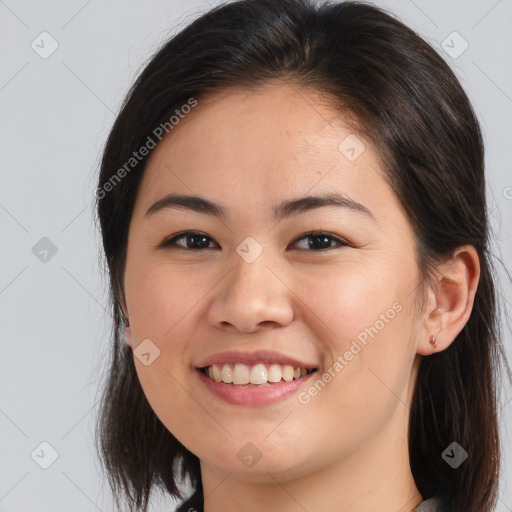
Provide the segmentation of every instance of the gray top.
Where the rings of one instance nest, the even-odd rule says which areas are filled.
[[[423,501],[415,508],[414,508],[412,512],[438,512],[440,509],[439,504],[440,506],[440,501],[438,497],[433,497]]]
[[[423,501],[414,508],[411,512],[439,512],[441,500],[437,497],[433,497]],[[200,506],[195,502],[191,501],[192,497],[175,510],[176,512],[181,511],[189,510],[195,507],[199,508],[199,510],[203,510],[202,505],[202,501]],[[193,503],[194,507],[190,507]]]

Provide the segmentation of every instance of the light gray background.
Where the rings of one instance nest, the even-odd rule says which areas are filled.
[[[0,0],[0,145],[0,217],[2,248],[0,255],[0,320],[2,344],[0,402],[1,455],[0,512],[80,512],[113,510],[108,488],[100,473],[92,440],[98,387],[105,358],[110,319],[106,311],[106,280],[100,276],[99,239],[92,213],[96,174],[102,147],[123,98],[142,66],[163,41],[214,3],[203,1],[119,1],[82,0],[45,2]],[[440,50],[459,76],[475,107],[484,131],[490,208],[498,243],[494,250],[511,269],[512,174],[510,168],[512,145],[511,115],[512,111],[512,0],[458,1],[403,0],[374,2],[392,11]],[[512,511],[512,485],[508,477],[512,468],[510,438],[503,436],[505,459],[498,512]],[[470,44],[466,51],[455,59],[444,52],[440,44],[456,30]],[[43,263],[31,250],[42,237],[48,237],[58,250]],[[30,456],[35,449],[41,463],[50,456],[48,449],[37,448],[44,440],[58,452],[58,459],[47,469],[42,469]],[[504,410],[503,433],[512,423],[512,395],[508,386],[503,395]],[[51,43],[44,31],[57,41],[58,49],[45,60],[31,48],[32,41],[48,50]],[[446,40],[455,53],[463,48],[455,35]],[[509,304],[511,298],[510,281],[502,280]],[[504,325],[509,356],[511,341],[509,326]],[[173,510],[169,501],[151,510]]]

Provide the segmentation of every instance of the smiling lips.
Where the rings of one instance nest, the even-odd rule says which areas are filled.
[[[201,382],[213,395],[233,405],[246,405],[250,406],[267,405],[285,398],[293,394],[311,378],[313,373],[318,370],[318,366],[304,362],[277,352],[264,350],[252,352],[234,351],[219,353],[209,357],[196,367],[197,373]]]
[[[266,385],[283,381],[288,382],[298,379],[316,370],[315,366],[278,352],[266,350],[259,350],[254,352],[234,351],[225,351],[211,356],[204,361],[198,367],[205,375],[216,382],[237,385]]]

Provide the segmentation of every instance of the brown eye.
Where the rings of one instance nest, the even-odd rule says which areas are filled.
[[[159,248],[166,248],[175,247],[190,250],[201,250],[210,248],[212,247],[208,247],[208,240],[213,240],[202,232],[187,231],[177,235],[165,240],[158,245]],[[183,244],[178,242],[183,240],[184,242]]]
[[[311,249],[315,252],[317,252],[335,247],[337,247],[332,245],[332,241],[338,246],[351,246],[347,242],[328,233],[322,232],[311,232],[303,235],[294,241],[294,244],[301,240],[308,240],[306,247],[301,249]]]

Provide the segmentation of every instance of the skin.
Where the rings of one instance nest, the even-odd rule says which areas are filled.
[[[276,82],[255,90],[226,90],[202,100],[152,152],[137,197],[129,231],[125,285],[125,311],[132,330],[127,342],[135,349],[147,337],[160,349],[160,355],[147,367],[135,356],[134,361],[141,385],[155,413],[181,443],[200,458],[206,512],[255,511],[297,512],[302,511],[409,512],[423,500],[410,471],[407,432],[412,395],[420,359],[449,347],[470,316],[479,275],[478,255],[472,246],[462,246],[454,257],[440,266],[435,284],[429,287],[424,310],[417,314],[419,274],[415,253],[415,238],[405,212],[382,175],[379,157],[369,140],[357,135],[367,148],[352,163],[337,147],[352,132],[347,119],[328,105],[316,91]],[[319,393],[306,404],[299,403],[297,394],[267,406],[232,406],[209,393],[197,377],[195,367],[208,356],[224,350],[273,349],[318,366],[320,377],[348,349],[359,334],[373,324],[397,302],[402,308]],[[280,201],[335,190],[368,207],[376,220],[348,208],[322,207],[276,222],[271,213]],[[182,209],[167,209],[146,217],[147,208],[170,192],[198,195],[222,204],[229,213],[224,220]],[[181,238],[175,247],[155,248],[164,239],[186,230],[200,231],[209,237],[200,250]],[[250,235],[264,250],[250,265],[235,250]],[[249,442],[256,446],[262,458],[250,469],[236,455]],[[323,246],[317,243],[312,250],[302,236],[319,229],[334,238]],[[436,349],[428,341],[432,334],[438,336]],[[348,246],[337,245],[336,238],[350,242]]]

